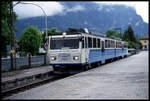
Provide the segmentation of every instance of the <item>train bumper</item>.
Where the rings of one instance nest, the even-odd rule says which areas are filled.
[[[53,67],[53,72],[57,74],[63,74],[68,73],[66,74],[70,73],[68,74],[74,74],[82,71],[82,66],[86,64],[78,63],[80,64],[51,64]]]
[[[51,66],[58,67],[67,67],[70,66],[68,67],[72,66],[70,67],[77,66],[82,66],[86,64],[78,63],[76,64],[50,64]]]

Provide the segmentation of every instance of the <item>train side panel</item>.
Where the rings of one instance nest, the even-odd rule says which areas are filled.
[[[91,49],[89,52],[89,61],[88,62],[89,64],[100,61],[105,61],[104,53],[100,50],[102,49]]]
[[[119,56],[124,57],[126,54],[127,56],[127,49],[105,49],[104,53],[103,51],[102,53],[101,49],[93,49],[89,50],[89,57],[88,61],[89,59],[88,64],[89,64],[101,61],[103,63],[101,64],[106,63],[104,62],[108,59],[112,59],[117,57],[121,57]]]

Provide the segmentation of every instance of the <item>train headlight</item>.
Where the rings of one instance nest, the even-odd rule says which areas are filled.
[[[51,56],[51,60],[53,61],[56,60],[56,56]]]
[[[74,60],[78,60],[80,58],[78,56],[74,56],[73,58]]]

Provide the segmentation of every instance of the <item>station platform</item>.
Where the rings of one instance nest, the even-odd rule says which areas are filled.
[[[35,81],[35,80],[39,80],[47,77],[51,74],[53,70],[51,66],[41,66],[33,68],[30,69],[18,70],[10,72],[3,73],[1,79],[1,88],[2,92],[5,91],[13,89],[19,87],[26,85]]]
[[[49,72],[47,71],[52,71],[52,67],[50,66],[40,66],[38,67],[29,69],[19,70],[7,73],[8,74],[4,74],[7,75],[1,78],[1,82],[4,82],[17,79],[24,78],[30,76],[39,74]]]
[[[148,60],[149,62],[148,54],[150,54],[146,51],[143,51],[138,54],[110,63],[101,66],[96,68],[91,69],[85,72],[78,73],[78,74],[67,77],[63,79],[52,82],[48,84],[42,85],[42,86],[31,89],[24,92],[18,93],[4,99],[149,99],[149,89],[148,91],[149,85],[149,76],[148,74],[149,66]]]

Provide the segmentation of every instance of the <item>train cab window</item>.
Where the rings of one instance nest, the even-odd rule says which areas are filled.
[[[88,48],[92,48],[92,38],[90,37],[88,37]]]
[[[101,45],[100,44],[100,39],[97,39],[97,46],[99,49]]]
[[[93,48],[96,48],[96,38],[93,38]]]

